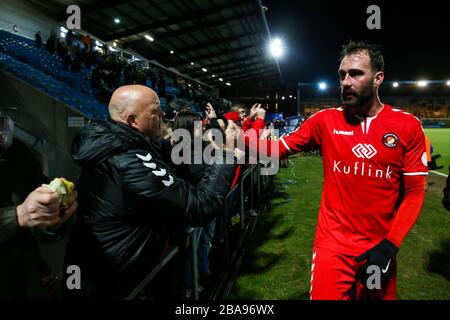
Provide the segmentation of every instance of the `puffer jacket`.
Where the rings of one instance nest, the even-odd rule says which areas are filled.
[[[43,175],[40,156],[30,147],[20,139],[13,139],[13,143],[10,148],[0,151],[0,300],[11,299],[17,300],[32,299],[51,299],[50,286],[41,285],[41,278],[50,272],[47,262],[43,259],[45,246],[40,248],[41,241],[47,242],[56,240],[63,234],[58,231],[54,234],[42,232],[39,228],[24,229],[19,226],[16,207],[26,199],[31,192],[44,183],[48,183],[48,178]]]
[[[65,294],[66,298],[111,299],[120,299],[126,297],[131,291],[152,269],[158,261],[169,234],[175,229],[183,229],[186,225],[203,226],[213,219],[224,201],[235,171],[235,165],[212,165],[207,167],[205,176],[195,187],[174,175],[165,158],[164,146],[156,142],[132,128],[109,119],[91,123],[73,142],[72,155],[75,162],[82,167],[78,189],[79,195],[78,199],[79,205],[77,220],[72,230],[66,253],[65,266],[78,265],[81,271],[81,290],[66,290]]]
[[[444,197],[443,197],[442,201],[443,205],[446,210],[450,211],[450,176],[448,175],[446,181],[446,185],[443,190]],[[450,175],[450,169],[450,165],[449,168],[449,173]]]

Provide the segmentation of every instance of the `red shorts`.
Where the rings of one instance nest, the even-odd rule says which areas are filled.
[[[311,300],[336,300],[365,299],[396,300],[396,272],[397,267],[396,260],[394,257],[391,264],[392,268],[391,277],[381,289],[376,289],[370,290],[360,282],[355,280],[356,271],[366,262],[356,262],[355,257],[338,253],[326,249],[314,247],[313,252],[313,256],[311,270],[311,285],[310,296]]]

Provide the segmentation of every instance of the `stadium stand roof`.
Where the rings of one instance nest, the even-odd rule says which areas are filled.
[[[266,47],[271,38],[265,15],[265,8],[260,0],[128,0],[124,1],[114,0],[30,0],[30,4],[58,21],[64,22],[69,16],[66,12],[68,6],[75,4],[81,8],[82,29],[100,39],[111,44],[115,41],[120,48],[131,49],[149,60],[154,60],[167,67],[212,86],[223,85],[227,82],[236,82],[257,79],[274,80],[281,79],[281,71],[276,60],[268,56]],[[146,35],[155,40],[150,41]],[[119,19],[119,24],[114,20]]]

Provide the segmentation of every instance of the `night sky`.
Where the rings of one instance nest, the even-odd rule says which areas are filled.
[[[280,62],[283,79],[286,84],[294,84],[298,82],[338,81],[337,73],[341,46],[351,40],[365,40],[380,45],[385,59],[385,81],[415,80],[422,78],[433,80],[450,80],[450,9],[445,8],[445,1],[425,1],[419,2],[407,1],[320,1],[285,1],[263,0],[263,5],[268,7],[266,15],[272,36],[282,37],[286,47],[286,52]],[[370,4],[377,4],[381,10],[381,30],[370,30],[365,26],[369,14],[365,13]]]

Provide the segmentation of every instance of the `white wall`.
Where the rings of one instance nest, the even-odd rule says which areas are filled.
[[[48,38],[52,29],[60,26],[57,22],[52,20],[30,6],[23,0],[0,0],[0,29],[14,33],[13,28],[14,24],[18,26],[18,30],[17,34],[34,40],[36,31],[41,31],[41,35],[44,45]]]

